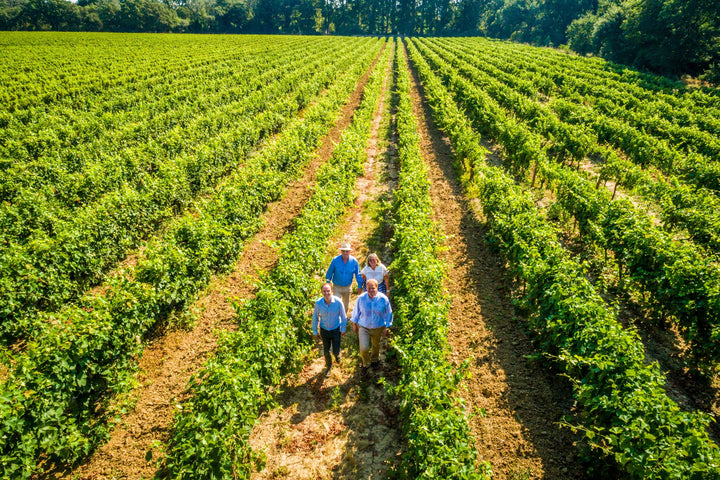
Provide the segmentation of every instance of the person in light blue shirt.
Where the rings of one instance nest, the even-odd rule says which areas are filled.
[[[336,295],[340,297],[346,310],[346,315],[349,307],[350,295],[352,288],[353,276],[357,284],[357,294],[362,293],[362,288],[363,280],[361,274],[359,263],[356,258],[350,255],[351,247],[349,243],[343,243],[340,247],[341,254],[333,258],[326,273],[326,281],[333,284],[333,288]]]
[[[332,367],[332,359],[330,353],[331,349],[335,359],[336,364],[340,364],[341,337],[345,334],[347,322],[347,318],[344,306],[340,298],[333,295],[332,287],[328,282],[321,286],[322,297],[315,302],[312,319],[312,326],[313,334],[316,340],[320,337],[322,340],[323,350],[326,366],[326,376],[330,375]]]
[[[354,332],[358,334],[359,346],[362,362],[361,374],[363,377],[367,375],[369,367],[376,369],[380,367],[379,355],[380,339],[387,336],[388,328],[392,327],[393,319],[392,308],[389,299],[384,294],[379,292],[377,280],[371,279],[366,282],[366,292],[358,297],[351,317]],[[370,352],[370,344],[372,344],[372,352]]]

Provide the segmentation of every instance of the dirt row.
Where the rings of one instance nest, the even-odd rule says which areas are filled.
[[[452,166],[452,149],[433,124],[414,77],[413,100],[420,127],[422,153],[430,169],[435,217],[447,238],[444,259],[448,267],[447,289],[452,295],[449,338],[455,365],[470,357],[470,376],[462,393],[470,411],[481,413],[472,417],[472,426],[480,459],[491,462],[494,479],[587,479],[577,460],[572,435],[557,424],[572,407],[569,387],[537,365],[527,363],[525,356],[534,352],[519,320],[515,318],[509,298],[510,286],[504,276],[503,264],[486,249],[482,223],[465,198]],[[384,368],[369,381],[361,381],[357,376],[355,336],[350,333],[344,339],[345,363],[327,379],[323,376],[324,360],[318,355],[286,388],[277,408],[265,414],[254,428],[250,440],[254,450],[265,452],[266,468],[254,475],[255,479],[284,478],[300,479],[323,478],[392,478],[392,467],[401,450],[401,438],[394,420],[398,408],[376,379],[392,385],[398,374],[391,352],[383,351]],[[367,232],[374,229],[376,242],[382,243],[388,238],[381,219],[372,217],[376,195],[393,187],[367,181],[372,162],[370,157],[365,176],[357,182],[358,204],[349,215],[341,238],[359,246],[358,258],[364,258],[363,246],[374,243]],[[394,133],[390,122],[389,143],[384,165],[375,165],[391,177],[395,176]]]
[[[571,433],[557,424],[572,407],[568,386],[538,365],[525,360],[534,351],[519,319],[515,317],[510,299],[511,285],[504,275],[504,264],[485,246],[482,220],[464,196],[452,164],[452,148],[433,123],[416,76],[413,76],[413,103],[420,125],[422,154],[429,167],[436,219],[447,239],[443,255],[448,270],[447,289],[452,298],[449,336],[454,364],[470,358],[470,375],[461,394],[473,415],[471,425],[480,459],[490,461],[495,479],[586,479],[577,457]],[[344,363],[325,378],[323,360],[318,350],[298,377],[290,379],[277,397],[278,407],[262,415],[251,434],[250,445],[265,456],[266,466],[252,478],[384,478],[390,475],[402,447],[396,401],[387,393],[386,384],[392,385],[399,374],[386,341],[382,349],[383,368],[366,380],[359,379],[357,364],[357,338],[350,330],[343,340]],[[79,468],[47,478],[103,479],[153,477],[169,432],[176,405],[185,398],[187,380],[214,351],[216,328],[233,328],[231,298],[253,296],[253,281],[274,265],[278,257],[270,245],[290,230],[293,220],[309,197],[317,168],[328,159],[360,100],[360,87],[344,110],[341,118],[301,180],[291,186],[286,196],[267,210],[264,229],[248,242],[234,272],[214,282],[194,307],[201,314],[193,330],[168,331],[153,340],[141,360],[141,374],[135,409],[113,430],[111,440]],[[397,177],[393,107],[391,95],[392,75],[388,75],[382,102],[375,117],[365,172],[356,184],[357,200],[328,246],[328,257],[337,253],[337,244],[348,240],[362,265],[368,253],[376,251],[387,266],[392,260],[388,242],[392,233],[385,210]],[[152,452],[152,461],[146,461],[147,452]]]
[[[643,306],[645,300],[636,298],[613,285],[611,289],[605,288],[602,294],[610,304],[618,304],[620,308],[618,318],[624,325],[636,328],[645,347],[647,362],[658,362],[667,379],[666,390],[669,396],[683,408],[689,411],[700,410],[712,415],[716,421],[720,419],[720,374],[708,375],[702,374],[689,365],[687,359],[691,357],[690,346],[682,337],[677,324],[670,322],[664,325],[650,318],[647,311]],[[628,199],[651,219],[655,227],[662,228],[660,206],[609,181],[603,186],[618,197]],[[566,232],[567,243],[576,246],[575,251],[585,253],[582,239],[573,232]],[[596,177],[595,165],[585,160],[581,168]],[[720,425],[714,422],[711,426],[711,432],[717,442],[720,438]],[[618,282],[616,276],[611,283]]]
[[[298,377],[292,379],[279,399],[279,406],[263,415],[252,431],[250,441],[252,448],[267,455],[266,467],[251,477],[256,479],[277,478],[308,479],[352,478],[384,478],[393,459],[398,453],[400,437],[396,421],[397,407],[377,379],[382,376],[390,383],[397,372],[392,372],[392,362],[386,361],[382,370],[365,382],[358,377],[357,358],[357,336],[349,329],[342,341],[344,358],[340,368],[334,367],[330,377],[324,376],[324,361],[318,349]],[[337,244],[348,241],[354,248],[353,253],[362,264],[369,253],[377,252],[383,262],[389,264],[387,245],[389,237],[378,217],[380,203],[389,196],[393,179],[393,150],[388,148],[388,96],[392,80],[388,69],[381,101],[373,122],[364,173],[356,182],[357,199],[338,229],[338,236],[330,242],[328,256],[337,254]],[[385,359],[387,343],[381,351],[381,359]],[[351,298],[351,309],[355,299],[354,294]]]
[[[663,323],[653,318],[645,306],[647,300],[642,296],[618,286],[617,265],[599,258],[601,254],[588,247],[574,227],[566,227],[562,234],[561,239],[566,248],[581,261],[591,260],[591,264],[603,267],[591,272],[596,278],[603,277],[599,291],[608,305],[619,305],[618,320],[627,328],[632,328],[637,331],[644,346],[647,363],[657,362],[666,376],[665,389],[669,397],[687,411],[699,410],[709,414],[717,421],[709,427],[716,441],[720,440],[720,426],[717,422],[720,418],[720,373],[706,375],[691,366],[691,346],[682,336],[677,324],[672,322]],[[628,191],[611,180],[598,183],[597,187],[606,189],[615,198],[627,199],[651,220],[654,226],[662,229],[661,206],[633,191]],[[593,158],[587,158],[580,163],[580,170],[585,172],[592,178],[598,178],[598,160]],[[536,191],[541,198],[536,198],[537,204],[545,207],[555,200],[555,194],[549,190],[541,192]],[[688,235],[676,232],[676,240],[683,241]]]
[[[262,273],[271,270],[277,261],[277,253],[272,245],[290,231],[293,219],[298,215],[311,195],[317,169],[330,158],[343,130],[349,126],[354,112],[362,97],[362,91],[369,77],[369,72],[362,77],[343,109],[336,124],[327,136],[301,178],[289,186],[283,198],[271,204],[263,216],[263,228],[245,244],[240,259],[230,274],[215,279],[190,309],[200,315],[192,330],[179,329],[163,332],[150,341],[139,361],[139,385],[131,395],[136,399],[135,408],[112,430],[110,440],[98,449],[86,462],[69,471],[48,473],[44,478],[67,478],[88,480],[152,478],[163,455],[162,447],[168,440],[177,406],[187,395],[186,387],[189,379],[212,354],[217,345],[216,329],[235,329],[232,301],[237,298],[252,298],[255,291],[255,283]]]
[[[416,72],[412,71],[412,96],[415,112],[419,122],[421,150],[429,168],[435,221],[440,224],[447,239],[444,257],[448,271],[447,287],[452,299],[449,321],[448,339],[452,349],[452,359],[456,364],[471,358],[466,390],[461,393],[470,411],[478,414],[472,417],[471,425],[480,459],[490,461],[494,479],[581,479],[586,478],[577,460],[572,435],[557,424],[571,408],[569,388],[541,367],[527,362],[526,356],[535,352],[520,320],[515,317],[510,299],[511,284],[504,274],[504,263],[489,250],[484,240],[485,233],[482,222],[465,196],[453,165],[451,145],[432,121],[431,111],[424,98]]]

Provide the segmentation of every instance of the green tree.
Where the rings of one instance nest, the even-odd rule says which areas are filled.
[[[169,6],[153,0],[121,0],[120,5],[120,9],[117,13],[116,18],[116,24],[119,30],[130,32],[169,32],[181,24],[176,12]]]
[[[24,5],[20,16],[21,22],[29,26],[29,29],[36,30],[45,30],[68,31],[81,30],[82,24],[82,20],[81,7],[65,0],[29,0]]]

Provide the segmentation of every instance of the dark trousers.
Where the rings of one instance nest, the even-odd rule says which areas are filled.
[[[320,327],[320,334],[323,345],[323,350],[326,366],[330,367],[332,364],[330,353],[331,349],[337,363],[341,362],[340,361],[341,334],[340,327],[333,330],[326,330]]]

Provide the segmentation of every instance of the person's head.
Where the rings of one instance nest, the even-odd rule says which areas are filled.
[[[378,284],[377,280],[373,279],[369,279],[366,283],[366,287],[368,295],[370,298],[374,298],[377,294],[378,290]]]
[[[367,258],[367,263],[372,269],[376,268],[379,264],[380,266],[381,262],[377,254],[375,253],[371,253]]]
[[[333,291],[332,286],[330,283],[324,283],[321,288],[321,292],[323,296],[326,301],[330,301],[332,298]]]
[[[341,243],[340,250],[343,260],[347,261],[349,257],[352,250],[352,249],[349,243],[346,242],[342,244]]]

